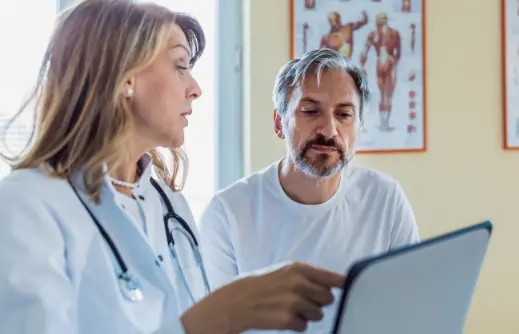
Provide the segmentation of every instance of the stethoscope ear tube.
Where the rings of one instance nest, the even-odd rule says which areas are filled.
[[[166,207],[167,211],[163,218],[168,245],[170,244],[174,244],[174,240],[172,236],[171,230],[168,223],[171,219],[175,219],[190,236],[196,247],[198,247],[198,243],[193,231],[184,219],[176,213],[169,199],[160,185],[152,178],[150,178],[150,182],[157,191],[162,199],[163,202]]]
[[[93,221],[96,225],[102,236],[108,244],[115,257],[122,272],[122,274],[127,274],[128,269],[123,259],[113,241],[106,231],[102,226],[82,199],[73,185],[69,180],[71,186],[81,203],[88,213]]]
[[[128,272],[128,268],[112,239],[85,203],[70,180],[68,181],[77,197],[92,219],[104,239],[110,248],[116,260],[121,271],[117,276],[118,280],[118,284],[122,294],[127,299],[132,302],[137,302],[143,300],[143,294],[142,289],[136,279]]]

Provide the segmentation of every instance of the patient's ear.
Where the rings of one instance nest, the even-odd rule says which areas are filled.
[[[285,138],[283,134],[282,123],[282,116],[279,114],[277,109],[274,109],[273,113],[274,125],[274,130],[278,138],[283,139]]]

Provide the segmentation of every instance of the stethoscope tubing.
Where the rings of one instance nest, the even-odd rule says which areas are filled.
[[[160,185],[151,177],[150,181],[159,194],[166,207],[167,211],[163,218],[168,247],[174,260],[174,264],[182,282],[186,289],[191,302],[194,304],[195,300],[186,278],[180,264],[175,248],[175,242],[173,236],[173,232],[174,228],[169,228],[169,221],[173,218],[180,224],[183,230],[178,229],[188,240],[193,251],[198,265],[201,271],[206,294],[210,292],[210,288],[206,272],[204,268],[198,246],[198,243],[194,233],[185,220],[176,213],[173,208],[171,202]],[[133,277],[129,271],[128,267],[115,244],[110,236],[80,196],[77,190],[69,179],[71,187],[83,206],[86,210],[97,227],[101,235],[108,245],[116,260],[121,272],[117,276],[124,296],[134,302],[139,301],[143,298],[141,289],[138,283]],[[159,255],[159,261],[156,263],[161,263]]]

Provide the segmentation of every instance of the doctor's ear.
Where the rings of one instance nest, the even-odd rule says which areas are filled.
[[[274,126],[274,130],[278,138],[283,139],[285,138],[283,133],[282,124],[282,116],[278,113],[278,109],[274,109],[273,114]]]
[[[134,93],[135,81],[135,77],[133,76],[129,79],[128,79],[124,86],[123,93],[123,94],[126,98],[130,98],[133,97]]]

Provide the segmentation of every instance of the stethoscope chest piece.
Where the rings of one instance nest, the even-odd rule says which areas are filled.
[[[124,273],[119,276],[118,281],[121,292],[124,297],[128,300],[132,302],[138,302],[143,300],[143,293],[141,288],[139,284],[129,273]]]

